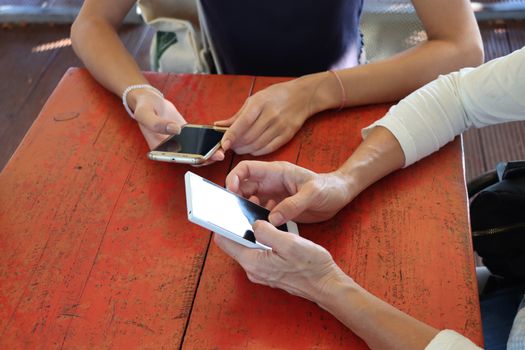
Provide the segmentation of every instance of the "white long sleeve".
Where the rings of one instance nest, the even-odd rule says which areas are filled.
[[[384,117],[362,130],[364,139],[374,126],[383,126],[392,132],[399,142],[405,155],[405,167],[434,152],[471,126],[479,127],[494,124],[525,119],[525,47],[507,56],[496,59],[475,68],[466,68],[454,73],[442,76],[411,94],[390,109]]]
[[[460,334],[454,331],[450,330],[444,330],[439,332],[425,348],[425,350],[482,350],[468,339]]]

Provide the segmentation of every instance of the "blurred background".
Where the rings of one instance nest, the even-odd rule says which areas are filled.
[[[4,78],[0,80],[0,170],[4,167],[62,76],[69,67],[82,65],[73,52],[69,36],[69,28],[82,4],[82,0],[0,0],[0,76]],[[409,0],[366,0],[362,20],[362,27],[368,61],[373,61],[401,51],[427,38]],[[468,180],[493,168],[498,161],[525,159],[525,122],[518,122],[472,130],[463,135],[466,176]],[[485,61],[507,54],[525,45],[525,0],[471,1],[482,34],[485,50]],[[143,70],[149,70],[149,44],[154,31],[143,23],[137,11],[133,10],[128,15],[120,31],[120,36]]]

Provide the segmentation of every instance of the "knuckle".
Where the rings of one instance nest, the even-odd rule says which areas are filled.
[[[296,199],[291,197],[287,199],[287,205],[290,210],[295,212],[299,210],[299,205]]]
[[[279,119],[280,112],[280,109],[275,106],[276,105],[272,105],[267,107],[267,113],[274,123],[280,127],[283,127],[283,121],[280,117]]]
[[[158,123],[154,123],[152,128],[154,132],[161,133],[165,133],[166,131],[165,125],[162,123],[156,122]]]
[[[310,186],[310,189],[313,194],[317,194],[321,192],[323,189],[323,187],[319,182],[315,181],[311,181],[309,182]]]

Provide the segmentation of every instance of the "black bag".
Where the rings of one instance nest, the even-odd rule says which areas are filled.
[[[499,163],[495,170],[479,177],[468,184],[469,197],[471,198],[470,213],[474,249],[482,259],[483,263],[493,274],[501,276],[509,280],[525,280],[525,161]]]

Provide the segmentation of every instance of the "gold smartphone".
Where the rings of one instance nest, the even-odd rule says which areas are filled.
[[[188,164],[202,164],[211,157],[213,153],[219,149],[221,140],[227,128],[208,125],[200,125],[186,124],[181,129],[180,134],[169,137],[147,154],[150,160]]]

